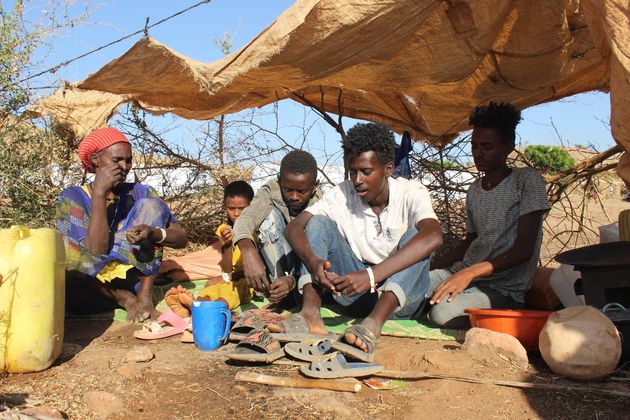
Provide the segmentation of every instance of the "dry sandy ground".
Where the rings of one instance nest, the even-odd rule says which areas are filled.
[[[107,391],[122,399],[124,410],[109,418],[175,419],[192,418],[350,418],[357,419],[380,418],[386,419],[501,418],[525,419],[540,418],[627,418],[630,399],[569,391],[529,390],[442,380],[409,381],[404,389],[377,391],[365,387],[357,394],[317,390],[303,390],[235,382],[234,376],[241,369],[276,375],[298,376],[295,366],[238,366],[227,363],[225,355],[233,344],[209,353],[198,351],[193,345],[180,343],[176,337],[145,343],[141,343],[131,335],[137,326],[99,321],[67,321],[64,353],[53,367],[41,373],[3,376],[0,380],[0,398],[11,402],[26,401],[57,409],[76,419],[98,417],[86,406],[85,393],[92,391]],[[495,363],[483,363],[475,361],[462,351],[458,343],[384,337],[379,344],[377,359],[389,369],[411,370],[483,378],[599,387],[630,392],[630,372],[627,368],[614,374],[621,380],[581,384],[558,379],[547,369],[539,356],[532,355],[530,369],[523,371],[499,360]],[[146,363],[123,363],[124,354],[139,344],[148,344],[156,358]]]
[[[14,405],[24,401],[57,409],[76,419],[96,418],[86,405],[85,394],[91,391],[107,391],[121,398],[124,410],[111,418],[181,419],[186,418],[329,418],[378,419],[509,418],[519,419],[544,418],[628,418],[630,399],[569,391],[528,390],[441,380],[409,381],[404,389],[378,391],[367,388],[356,394],[317,390],[288,389],[234,382],[235,373],[243,369],[274,375],[298,376],[296,368],[288,366],[239,366],[226,363],[225,355],[233,344],[214,352],[204,353],[173,338],[147,343],[155,354],[153,361],[136,364],[123,363],[124,355],[140,342],[131,335],[136,326],[119,323],[72,320],[67,322],[64,353],[52,368],[40,373],[20,375],[0,376],[0,411],[4,400]],[[458,343],[384,337],[379,344],[377,359],[388,369],[411,370],[481,378],[577,385],[556,377],[547,369],[540,356],[532,355],[529,371],[520,370],[500,360],[493,364],[476,362],[465,354]],[[622,209],[630,208],[630,204],[617,199],[603,199],[604,210],[593,202],[587,214],[592,229],[575,237],[573,247],[597,242],[596,226],[614,220]],[[626,367],[616,374],[621,380],[586,385],[630,392],[630,368]],[[575,229],[561,214],[552,213],[547,221],[566,229]],[[546,243],[542,255],[553,255],[559,243]]]

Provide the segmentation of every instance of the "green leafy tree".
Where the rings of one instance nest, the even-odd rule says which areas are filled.
[[[575,160],[568,154],[566,150],[558,146],[536,145],[530,145],[525,148],[524,155],[531,164],[537,169],[543,173],[554,174],[567,170],[575,166]]]

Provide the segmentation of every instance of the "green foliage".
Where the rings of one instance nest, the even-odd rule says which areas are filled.
[[[554,174],[567,170],[575,166],[575,160],[562,148],[558,146],[536,145],[526,146],[524,154],[528,161],[537,169],[543,173]]]
[[[48,121],[31,122],[20,115],[35,98],[31,97],[28,76],[37,73],[40,65],[33,57],[36,49],[46,45],[46,40],[64,28],[73,26],[85,18],[85,14],[75,19],[69,18],[67,11],[73,0],[50,0],[40,15],[32,14],[35,3],[29,0],[16,0],[8,10],[0,3],[0,227],[20,224],[34,227],[49,226],[54,218],[54,200],[63,188],[79,182],[82,172],[73,155],[76,144],[74,137],[69,131]],[[25,15],[25,10],[31,10],[31,16],[39,21],[30,21]]]
[[[464,168],[463,166],[456,162],[448,160],[444,160],[443,166],[439,160],[435,159],[433,160],[423,160],[422,165],[427,169],[431,171],[452,170],[463,170]]]

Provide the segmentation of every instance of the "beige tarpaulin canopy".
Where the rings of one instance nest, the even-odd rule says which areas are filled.
[[[416,140],[425,140],[434,144],[445,144],[467,127],[467,115],[477,105],[491,100],[512,102],[520,109],[590,90],[611,91],[611,124],[613,137],[626,151],[630,150],[630,0],[358,0],[299,0],[247,45],[223,59],[207,64],[183,56],[150,38],[141,39],[126,53],[81,82],[60,90],[40,103],[36,111],[69,121],[80,136],[104,124],[120,104],[131,101],[153,113],[173,113],[188,119],[207,119],[288,98],[316,106],[328,112],[386,123],[398,131],[408,130]],[[620,173],[630,183],[630,159],[627,152],[621,160]]]

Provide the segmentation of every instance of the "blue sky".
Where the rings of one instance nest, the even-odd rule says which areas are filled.
[[[220,58],[222,54],[213,42],[227,31],[234,33],[233,50],[240,48],[266,27],[294,1],[287,0],[215,0],[192,10],[150,30],[150,35],[162,43],[185,55],[201,61],[208,62]],[[38,58],[48,65],[53,65],[105,44],[144,27],[146,16],[153,23],[191,5],[197,1],[135,0],[111,0],[105,1],[77,2],[70,12],[70,16],[83,12],[88,4],[92,12],[87,23],[66,31],[51,41],[51,48],[45,52],[40,50]],[[542,105],[523,111],[524,119],[517,130],[522,142],[526,144],[560,144],[551,123],[552,120],[564,140],[569,144],[593,145],[602,150],[614,144],[608,125],[610,110],[608,94],[596,93],[587,93],[549,104]],[[139,39],[139,35],[130,39],[84,58],[60,70],[53,76],[37,82],[48,83],[60,80],[74,81],[81,80],[127,50]],[[286,101],[280,105],[280,116],[286,126],[299,125],[304,117],[303,106]],[[319,131],[325,137],[328,149],[336,148],[338,136],[323,122]],[[32,20],[41,17],[47,1],[42,0],[42,6],[33,5],[27,16]],[[287,128],[288,137],[301,135]],[[1,0],[5,7],[12,5],[11,1]],[[318,118],[310,114],[310,120]],[[352,123],[346,122],[346,129]]]

